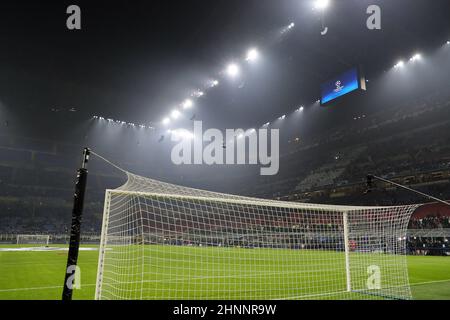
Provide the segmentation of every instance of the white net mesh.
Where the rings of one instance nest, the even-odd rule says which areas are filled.
[[[241,300],[271,299],[411,299],[406,261],[406,232],[409,219],[416,206],[387,207],[383,208],[317,205],[283,202],[250,198],[205,191],[173,185],[127,173],[128,183],[115,190],[107,190],[106,196],[96,293],[96,299],[218,299]]]

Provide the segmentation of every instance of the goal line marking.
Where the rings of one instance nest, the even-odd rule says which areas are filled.
[[[4,289],[0,289],[0,292],[7,292],[35,290],[57,289],[62,287],[59,285],[57,286],[33,287],[31,288],[20,288]],[[274,300],[287,300],[299,298],[325,296],[338,294],[347,293],[346,291],[343,291],[339,292],[329,293],[310,295],[284,298],[276,299]],[[410,284],[411,287],[429,284],[450,282],[450,278],[446,280],[442,280],[423,282]],[[84,284],[81,286],[85,287],[89,287],[96,286],[96,284]]]

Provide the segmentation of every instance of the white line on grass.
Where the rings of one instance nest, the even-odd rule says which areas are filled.
[[[42,290],[53,289],[57,289],[63,287],[60,285],[58,286],[54,286],[40,287],[26,288],[22,288],[4,289],[0,289],[0,292],[6,292],[21,291]],[[97,285],[95,284],[82,284],[82,287],[93,286]]]
[[[432,281],[416,283],[410,284],[410,286],[416,286],[429,284],[440,283],[450,282],[450,279],[446,279],[448,280],[442,280]]]
[[[36,287],[30,288],[20,288],[4,289],[0,289],[0,292],[11,292],[18,291],[39,290],[56,289],[61,288],[60,284],[59,286]],[[327,293],[302,296],[284,298],[276,299],[277,300],[287,300],[299,298],[303,297],[311,297],[324,296],[338,294],[344,293],[346,291],[341,292]],[[432,281],[417,283],[410,284],[410,286],[416,286],[429,284],[440,283],[450,282],[450,278],[446,280]],[[94,286],[97,284],[84,284],[81,286],[88,287]],[[148,282],[153,282],[151,281],[145,281]],[[163,281],[165,280],[160,280]]]

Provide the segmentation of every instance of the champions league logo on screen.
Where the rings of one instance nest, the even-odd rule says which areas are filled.
[[[326,105],[352,92],[360,90],[364,91],[366,90],[364,77],[358,68],[354,67],[355,68],[350,69],[325,83],[321,87],[321,105]]]
[[[336,87],[334,90],[335,93],[337,93],[343,90],[345,86],[340,85],[342,84],[341,81],[338,81],[335,83]]]

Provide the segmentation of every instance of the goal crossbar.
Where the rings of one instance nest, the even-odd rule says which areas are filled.
[[[131,196],[139,196],[161,198],[185,200],[211,201],[221,203],[219,202],[231,204],[236,203],[248,205],[255,205],[271,207],[276,207],[290,209],[312,209],[320,211],[335,212],[361,211],[362,210],[391,209],[396,207],[384,207],[362,206],[325,205],[321,204],[300,203],[280,201],[264,199],[248,198],[244,197],[240,199],[201,196],[178,194],[171,194],[151,192],[128,191],[116,189],[107,189],[106,192],[114,195]],[[397,206],[399,208],[403,208],[406,206]]]

